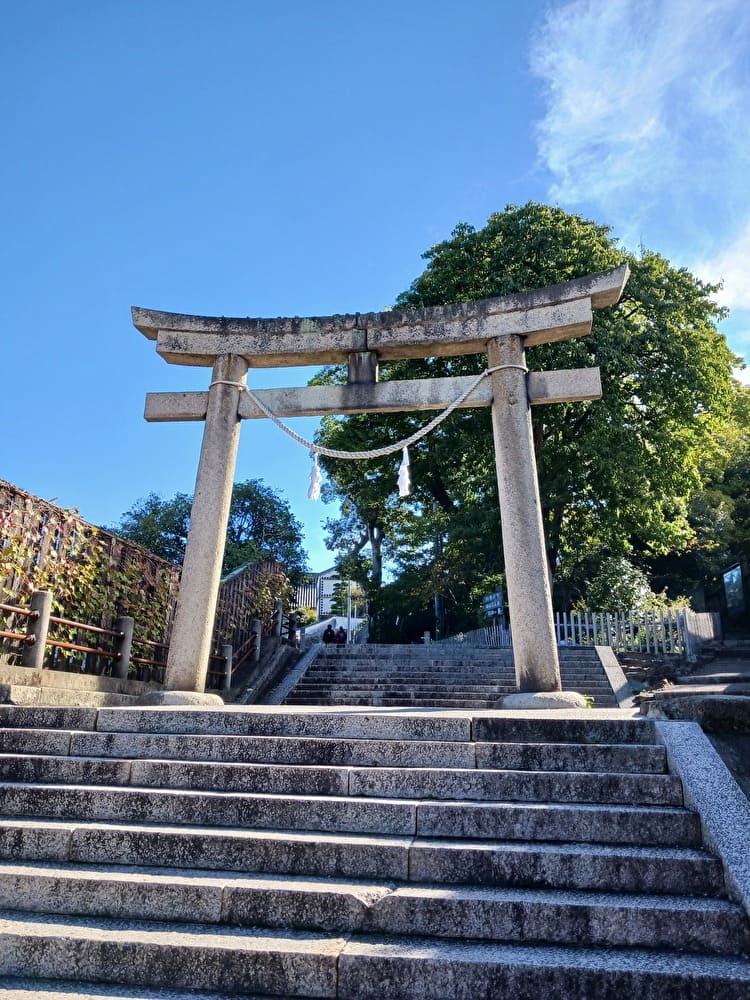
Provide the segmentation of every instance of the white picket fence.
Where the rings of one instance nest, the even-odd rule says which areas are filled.
[[[554,616],[555,631],[558,645],[582,647],[597,645],[609,646],[620,652],[642,652],[657,655],[680,655],[692,660],[697,657],[700,643],[721,638],[721,626],[718,614],[708,613],[696,613],[684,608],[650,612],[556,612]],[[498,626],[488,626],[442,640],[443,642],[490,648],[512,648],[511,629]]]

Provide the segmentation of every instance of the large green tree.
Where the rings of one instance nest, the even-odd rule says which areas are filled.
[[[619,306],[597,311],[589,337],[530,348],[527,361],[533,370],[600,366],[604,396],[599,401],[538,407],[532,412],[548,556],[560,606],[577,598],[592,561],[611,555],[633,555],[642,562],[687,546],[695,534],[688,517],[690,499],[702,487],[701,458],[716,449],[716,433],[732,417],[732,368],[738,361],[714,326],[723,314],[710,295],[715,289],[653,252],[629,253],[618,246],[608,228],[555,208],[531,203],[492,215],[481,231],[464,224],[425,254],[427,268],[397,300],[397,307],[428,306],[485,298],[550,285],[629,263],[631,276]],[[398,571],[421,566],[422,589],[444,598],[454,625],[463,626],[462,613],[477,607],[480,593],[501,579],[502,561],[490,416],[487,409],[459,410],[411,452],[414,493],[405,503],[394,498],[395,462],[323,462],[334,485],[328,488],[349,506],[349,536],[357,534],[351,516],[377,524]],[[400,414],[328,419],[322,424],[321,441],[334,448],[362,449],[400,440],[426,421],[422,414]],[[393,362],[382,366],[382,378],[415,378],[478,373],[486,366],[486,355]],[[328,369],[320,379],[335,380],[341,375]],[[328,524],[335,540],[338,525]]]
[[[292,512],[288,502],[259,480],[247,480],[233,486],[223,568],[224,574],[265,557],[273,557],[281,563],[289,576],[295,578],[306,570],[307,555],[303,547],[303,527]],[[140,544],[156,554],[175,562],[182,562],[189,528],[192,497],[180,493],[166,500],[152,493],[137,501],[110,530],[123,537]]]

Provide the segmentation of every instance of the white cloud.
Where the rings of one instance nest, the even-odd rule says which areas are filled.
[[[717,293],[716,298],[719,303],[732,309],[750,310],[750,218],[732,243],[712,258],[696,263],[692,269],[705,281],[713,283],[722,282],[723,288]]]
[[[655,214],[671,220],[694,242],[702,243],[699,253],[712,253],[717,244],[706,230],[706,211],[715,228],[738,217],[750,217],[750,197],[746,179],[750,171],[750,63],[747,56],[750,27],[750,4],[745,0],[574,0],[549,10],[532,43],[531,68],[545,86],[546,112],[536,129],[540,159],[551,174],[550,197],[558,202],[603,208],[602,220],[617,223],[629,237],[638,239],[643,222]]]

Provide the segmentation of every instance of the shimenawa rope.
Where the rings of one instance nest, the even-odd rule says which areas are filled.
[[[348,451],[326,448],[304,438],[276,416],[250,388],[243,383],[230,380],[216,379],[211,382],[209,388],[215,385],[226,385],[247,393],[250,398],[263,414],[290,437],[313,453],[313,465],[310,476],[309,498],[315,500],[319,498],[322,478],[317,459],[318,455],[335,459],[352,460],[363,460],[384,457],[401,450],[402,456],[398,480],[400,497],[408,496],[411,492],[410,467],[408,448],[426,436],[446,419],[459,406],[463,403],[486,377],[500,370],[513,369],[528,372],[526,366],[515,364],[504,364],[485,369],[470,384],[448,407],[420,429],[397,443],[380,448],[363,451]]]

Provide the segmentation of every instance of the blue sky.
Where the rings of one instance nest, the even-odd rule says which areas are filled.
[[[219,315],[310,315],[385,308],[423,269],[420,254],[463,220],[478,226],[508,203],[547,201],[607,224],[629,249],[642,244],[708,280],[723,280],[722,302],[732,310],[722,329],[735,351],[750,357],[750,114],[750,7],[745,0],[576,0],[572,2],[404,0],[362,4],[346,0],[213,0],[31,0],[3,4],[0,43],[0,108],[4,146],[0,164],[1,275],[0,324],[4,424],[0,439],[0,478],[79,511],[94,523],[111,523],[149,490],[166,497],[193,489],[202,429],[198,424],[146,424],[142,416],[145,392],[207,388],[209,370],[166,365],[130,323],[130,306]],[[237,479],[258,477],[285,496],[304,525],[312,569],[328,566],[320,520],[336,511],[307,501],[308,454],[265,421],[243,423]],[[253,387],[305,384],[308,370],[250,371]],[[297,431],[312,436],[315,421],[294,421]]]

